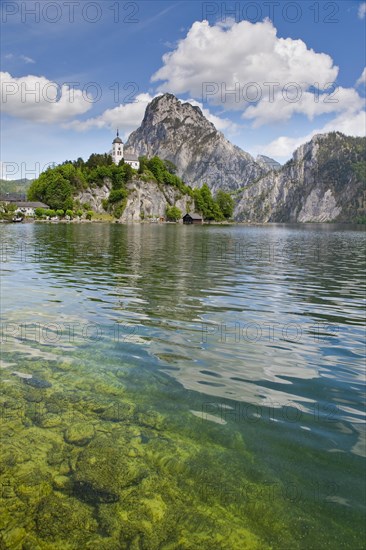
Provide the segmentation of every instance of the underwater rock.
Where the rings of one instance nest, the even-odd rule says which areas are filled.
[[[38,508],[36,516],[36,522],[37,534],[43,539],[49,541],[68,541],[73,540],[78,541],[78,548],[85,548],[85,537],[90,533],[95,533],[97,529],[97,523],[93,516],[92,509],[87,505],[72,497],[65,498],[61,496],[51,495],[42,500]],[[60,543],[59,548],[66,547]]]
[[[23,378],[23,382],[28,385],[35,388],[42,389],[48,388],[52,387],[52,384],[48,381],[32,377],[30,378]]]
[[[0,548],[9,549],[14,549],[19,548],[22,542],[26,535],[25,529],[19,527],[8,531],[4,531],[0,540]]]
[[[66,491],[70,491],[71,489],[71,483],[69,477],[62,475],[58,475],[53,478],[53,487],[57,490]]]
[[[54,428],[59,426],[62,424],[62,420],[59,415],[55,414],[44,414],[40,419],[38,423],[40,427],[45,428]]]
[[[32,378],[32,374],[23,373],[18,371],[13,371],[11,374],[14,376],[18,376],[19,378],[26,379],[30,379]]]
[[[99,412],[99,417],[103,420],[113,422],[122,422],[128,420],[130,420],[133,415],[135,408],[136,407],[132,404],[124,402],[117,402],[112,405],[108,406],[105,410]]]
[[[64,435],[64,438],[67,443],[80,446],[85,446],[91,441],[95,434],[94,426],[90,424],[82,423],[76,423],[67,428]]]
[[[147,474],[138,459],[127,457],[128,447],[116,444],[114,446],[109,437],[100,437],[91,442],[89,446],[79,454],[74,475],[74,493],[79,499],[89,503],[112,502],[118,501],[123,488],[136,484]]]
[[[119,495],[115,493],[109,492],[102,489],[94,486],[88,482],[79,481],[75,481],[73,487],[73,495],[83,501],[90,504],[94,505],[104,503],[114,503],[119,501]]]
[[[138,425],[151,428],[159,431],[163,429],[165,420],[164,416],[156,412],[157,411],[148,410],[146,411],[140,411],[135,414],[135,420]]]

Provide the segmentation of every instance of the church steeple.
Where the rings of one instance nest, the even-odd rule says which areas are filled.
[[[114,144],[117,143],[121,144],[123,143],[120,137],[119,136],[119,131],[117,128],[117,132],[116,137],[113,141],[112,143]]]
[[[112,157],[113,161],[117,166],[122,159],[124,155],[123,148],[123,144],[122,140],[119,136],[119,130],[117,129],[116,137],[115,138],[112,143]]]

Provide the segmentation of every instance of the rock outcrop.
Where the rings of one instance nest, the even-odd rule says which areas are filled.
[[[306,222],[353,221],[366,215],[366,171],[366,139],[349,137],[337,132],[315,135],[311,141],[299,147],[294,153],[292,159],[278,171],[273,171],[245,188],[241,193],[235,209],[235,219],[239,221],[272,222]]]
[[[120,222],[139,222],[144,219],[165,217],[167,207],[175,206],[181,210],[183,214],[188,210],[193,210],[193,199],[188,195],[182,194],[178,189],[168,185],[160,184],[151,181],[147,182],[137,178],[125,186],[129,192],[126,204]],[[92,186],[78,195],[76,198],[81,203],[88,203],[95,212],[102,213],[105,211],[103,205],[103,200],[108,199],[112,186],[112,182],[106,177],[102,187]]]

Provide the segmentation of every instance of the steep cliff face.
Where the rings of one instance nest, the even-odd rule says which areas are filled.
[[[171,161],[177,166],[178,174],[185,182],[193,187],[200,187],[206,182],[214,193],[219,189],[236,190],[247,185],[267,172],[268,168],[264,167],[256,162],[251,155],[230,143],[204,116],[199,108],[188,103],[183,103],[170,93],[156,98],[148,105],[141,126],[131,134],[125,146],[126,152],[133,152],[140,156],[144,155],[150,157],[157,155],[162,158]]]
[[[308,222],[353,221],[358,217],[365,216],[366,196],[365,164],[366,158],[366,139],[348,137],[338,132],[327,134],[317,135],[309,142],[301,146],[295,151],[291,160],[283,166],[281,170],[272,172],[245,188],[239,196],[234,215],[237,221],[278,222]]]
[[[136,179],[126,185],[129,192],[126,206],[120,219],[123,222],[139,222],[143,219],[165,217],[167,207],[174,205],[180,209],[183,215],[187,210],[193,211],[193,200],[189,195],[185,195],[172,186],[144,181]],[[88,203],[95,212],[103,213],[104,211],[102,200],[108,199],[112,186],[112,182],[106,177],[102,187],[92,187],[82,192],[75,198],[82,203]]]
[[[193,200],[187,195],[183,195],[177,190],[170,186],[159,184],[152,182],[135,181],[135,182],[128,184],[129,194],[126,207],[121,218],[121,222],[136,222],[141,220],[141,216],[144,219],[161,217],[165,217],[167,207],[174,205],[181,210],[183,215],[189,210],[193,211]]]
[[[267,172],[273,170],[277,171],[281,169],[281,164],[273,159],[267,156],[263,155],[257,155],[256,159],[255,159],[258,164]]]

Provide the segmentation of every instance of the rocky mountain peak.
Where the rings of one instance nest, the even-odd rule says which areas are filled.
[[[265,173],[267,169],[257,163],[250,155],[228,141],[203,114],[201,109],[186,102],[182,102],[172,94],[168,93],[153,99],[146,109],[144,118],[140,127],[131,134],[126,144],[126,151],[150,157],[157,155],[162,158],[171,161],[177,166],[178,174],[187,183],[195,187],[201,187],[203,183],[207,183],[214,192],[220,189],[235,190],[248,184]]]

